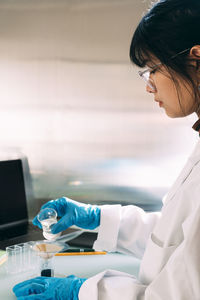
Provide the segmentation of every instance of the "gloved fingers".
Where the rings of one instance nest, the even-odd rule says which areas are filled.
[[[66,211],[66,209],[67,201],[65,197],[63,197],[55,200],[51,200],[46,203],[43,205],[42,205],[41,209],[47,208],[51,208],[55,209],[59,217],[61,217],[65,215]]]
[[[14,288],[13,289],[14,294],[15,292],[16,297],[26,296],[34,294],[40,294],[44,292],[45,290],[45,286],[43,284],[37,283],[27,283],[20,287]]]
[[[54,234],[56,234],[64,230],[73,225],[74,225],[74,223],[71,215],[66,215],[60,219],[57,223],[53,224],[51,228],[51,232]]]
[[[44,286],[45,285],[45,281],[44,278],[46,277],[37,277],[27,280],[24,281],[17,284],[13,287],[13,292],[16,293],[16,291],[17,291],[22,288],[28,285],[33,284],[40,284]]]

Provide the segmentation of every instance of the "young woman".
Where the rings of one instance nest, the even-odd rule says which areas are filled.
[[[61,198],[47,203],[44,207],[54,207],[62,218],[53,228],[51,232],[56,233],[74,224],[84,228],[95,228],[99,226],[98,238],[94,245],[95,248],[110,251],[120,251],[124,253],[130,253],[142,259],[138,280],[129,274],[113,271],[106,271],[86,280],[74,277],[59,278],[38,278],[18,284],[14,288],[14,292],[19,299],[38,299],[123,300],[179,300],[200,299],[200,160],[200,143],[199,141],[180,175],[163,201],[163,207],[161,213],[146,213],[140,208],[133,206],[120,207],[120,205],[100,206],[83,205],[66,198]],[[130,56],[133,63],[140,67],[147,67],[138,73],[146,82],[146,91],[152,94],[153,100],[159,103],[169,117],[183,117],[195,112],[199,117],[200,113],[200,0],[162,0],[154,4],[147,14],[143,17],[134,34],[130,49]],[[198,132],[200,128],[200,120],[192,127]],[[35,218],[34,224],[40,226]]]

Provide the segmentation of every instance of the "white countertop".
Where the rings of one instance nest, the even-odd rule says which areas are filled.
[[[72,274],[80,277],[87,278],[92,276],[106,269],[112,269],[122,271],[137,276],[139,268],[140,261],[133,256],[125,255],[117,253],[110,253],[105,255],[96,255],[66,256],[58,256],[54,258],[54,266],[55,276],[64,277]],[[0,299],[5,300],[12,300],[16,299],[15,295],[13,294],[12,289],[14,285],[20,282],[28,279],[32,277],[39,276],[39,273],[27,272],[20,273],[16,274],[7,274],[6,271],[5,264],[0,267]]]

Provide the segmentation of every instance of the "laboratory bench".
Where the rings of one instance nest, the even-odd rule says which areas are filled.
[[[72,274],[84,278],[88,278],[98,273],[107,269],[112,269],[117,270],[131,274],[137,277],[139,270],[140,260],[130,255],[126,255],[119,253],[108,253],[104,255],[90,255],[56,256],[54,258],[54,267],[55,277],[64,277]],[[7,274],[6,269],[6,263],[0,266],[0,300],[12,300],[17,299],[12,291],[13,286],[18,283],[25,280],[32,278],[39,275],[38,271],[33,271],[23,272],[15,274]]]

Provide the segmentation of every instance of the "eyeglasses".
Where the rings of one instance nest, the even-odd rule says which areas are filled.
[[[154,92],[156,91],[156,87],[154,82],[150,77],[151,74],[156,71],[157,68],[161,65],[163,64],[161,63],[155,65],[150,68],[146,69],[143,71],[138,71],[139,76],[143,79],[148,87]],[[191,49],[189,48],[188,48],[184,50],[180,52],[179,52],[171,57],[170,59],[172,59],[176,57],[181,54],[185,53],[187,51]]]
[[[151,88],[152,91],[156,91],[156,89],[155,85],[153,81],[150,77],[150,75],[154,72],[155,72],[158,67],[158,66],[162,65],[162,63],[158,63],[160,64],[157,64],[150,68],[146,69],[143,71],[138,71],[139,76],[144,80],[147,86]]]

